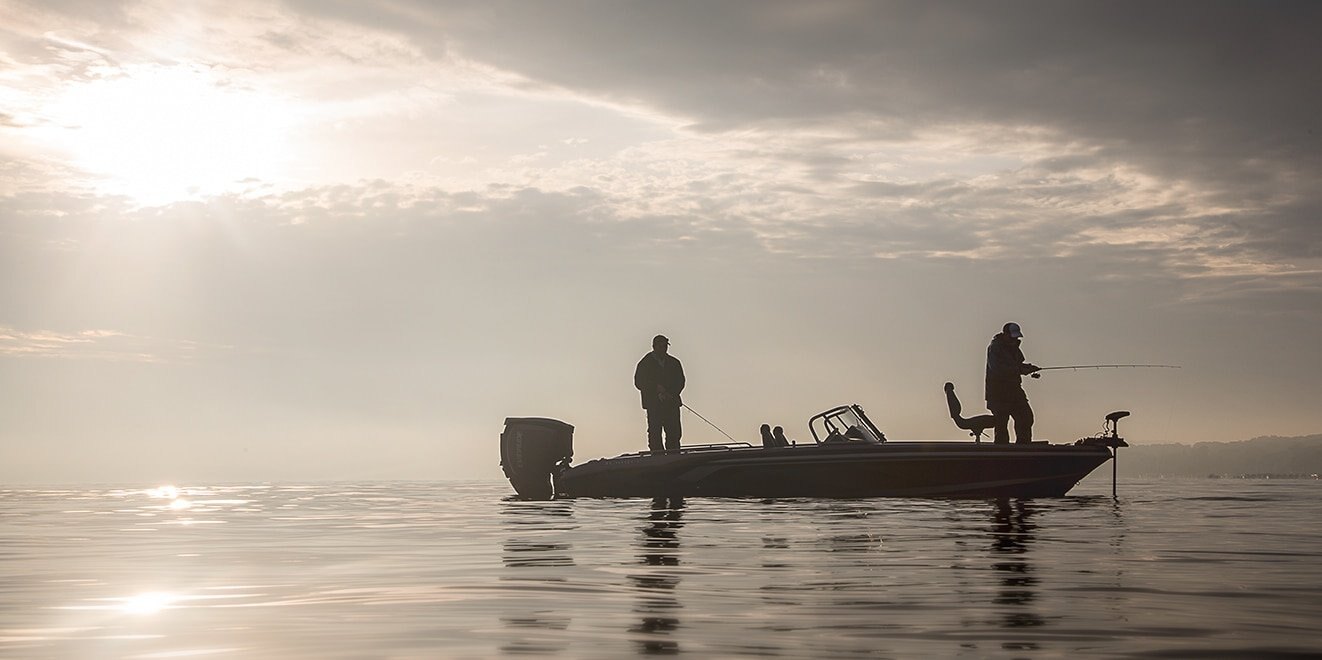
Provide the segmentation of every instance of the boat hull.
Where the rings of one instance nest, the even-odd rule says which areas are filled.
[[[764,498],[821,497],[844,498],[877,497],[1062,497],[1083,478],[1111,457],[1109,449],[1096,445],[1006,444],[959,442],[888,442],[877,444],[795,446],[782,448],[716,447],[661,453],[642,453],[592,461],[563,469],[553,476],[556,497],[753,497]]]

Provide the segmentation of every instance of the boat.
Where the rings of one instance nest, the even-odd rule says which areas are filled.
[[[668,451],[642,451],[573,465],[572,425],[557,419],[542,417],[507,417],[501,437],[501,466],[520,499],[701,497],[794,498],[934,497],[946,498],[1061,497],[1105,461],[1114,459],[1118,447],[1128,446],[1118,433],[1118,420],[1130,414],[1122,410],[1106,415],[1103,433],[1068,444],[1054,444],[1044,441],[1011,444],[982,442],[983,433],[992,426],[991,414],[964,418],[952,384],[946,383],[947,402],[952,420],[973,438],[965,441],[890,441],[857,404],[840,405],[812,416],[807,424],[813,442],[791,443],[765,439],[761,446],[743,442],[696,445]]]

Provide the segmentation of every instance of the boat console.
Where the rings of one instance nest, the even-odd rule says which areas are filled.
[[[839,406],[818,414],[809,420],[809,428],[816,444],[836,444],[855,443],[878,444],[886,441],[885,435],[868,418],[862,408],[855,404]]]

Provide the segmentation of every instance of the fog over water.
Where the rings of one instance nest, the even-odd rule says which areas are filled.
[[[1166,363],[1183,369],[1056,372],[1029,385],[1040,437],[1067,442],[1095,431],[1107,411],[1129,409],[1128,437],[1142,443],[1229,441],[1322,432],[1315,395],[1322,390],[1322,247],[1319,138],[1322,7],[1312,2],[781,2],[432,2],[65,0],[0,3],[0,483],[191,483],[381,479],[500,478],[491,448],[504,416],[552,416],[574,423],[581,456],[613,455],[643,446],[643,418],[629,375],[654,334],[667,333],[690,378],[685,400],[734,436],[755,441],[759,424],[783,425],[796,437],[813,413],[858,401],[891,438],[958,439],[942,407],[941,384],[955,381],[970,407],[979,407],[986,342],[1008,320],[1023,325],[1027,358],[1038,364]],[[693,442],[722,439],[713,429],[686,418]]]

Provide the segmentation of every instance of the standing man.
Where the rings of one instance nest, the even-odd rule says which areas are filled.
[[[652,346],[653,350],[642,358],[637,365],[634,378],[636,388],[640,391],[642,406],[647,411],[648,443],[650,451],[679,450],[682,433],[680,419],[681,393],[685,385],[685,378],[680,360],[668,354],[669,339],[663,335],[653,337]],[[663,430],[665,436],[664,447],[662,441]]]
[[[1018,323],[1010,322],[1004,325],[1002,332],[994,336],[987,350],[985,386],[985,396],[987,407],[994,417],[994,443],[1009,443],[1009,418],[1014,417],[1016,443],[1032,443],[1033,412],[1022,386],[1022,376],[1040,371],[1039,367],[1027,362],[1019,346],[1024,335]]]

